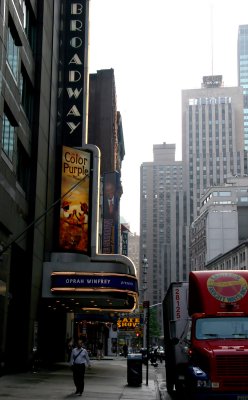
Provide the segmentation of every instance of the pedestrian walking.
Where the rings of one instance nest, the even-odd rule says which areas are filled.
[[[103,357],[103,343],[99,340],[97,344],[97,359],[102,359]]]
[[[80,396],[81,396],[84,390],[84,378],[86,365],[91,368],[91,364],[89,356],[87,351],[83,346],[83,342],[79,339],[77,342],[77,347],[74,348],[71,353],[70,365],[72,366],[73,372],[73,378],[76,389],[75,395],[76,394]]]
[[[128,353],[128,348],[127,344],[124,344],[123,347],[123,354],[125,358],[127,357]]]
[[[66,349],[67,361],[70,362],[71,354],[73,347],[73,341],[71,337],[67,339],[66,342]]]

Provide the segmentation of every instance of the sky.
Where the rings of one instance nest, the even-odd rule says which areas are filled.
[[[140,208],[140,167],[143,162],[153,161],[153,144],[176,143],[176,159],[181,161],[181,93],[183,89],[192,89],[201,88],[202,76],[214,74],[223,76],[224,86],[237,86],[237,47],[238,25],[248,24],[248,0],[94,0],[90,0],[90,27],[89,72],[93,73],[102,69],[114,68],[117,98],[117,109],[121,112],[125,146],[125,155],[122,165],[121,177],[123,189],[120,208],[122,217],[130,226],[131,232],[139,234]]]

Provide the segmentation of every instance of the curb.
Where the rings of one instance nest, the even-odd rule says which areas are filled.
[[[155,377],[155,381],[157,393],[157,398],[160,400],[164,400],[168,399],[168,395],[167,391],[166,380],[164,379],[163,378],[161,374],[158,375],[158,374],[156,371]],[[160,377],[158,376],[160,375]]]
[[[167,392],[166,381],[164,380],[162,380],[158,382],[159,393],[160,395],[160,400],[165,400],[166,398]]]

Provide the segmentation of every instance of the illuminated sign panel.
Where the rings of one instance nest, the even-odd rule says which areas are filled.
[[[59,246],[60,250],[71,251],[76,251],[88,254],[90,245],[89,242],[89,216],[91,211],[90,209],[90,176],[91,154],[90,152],[71,148],[64,146],[62,152],[62,169],[60,214],[59,235]]]
[[[140,318],[138,317],[124,317],[126,318],[121,318],[117,320],[117,328],[121,330],[133,330],[139,326],[140,324]]]
[[[119,203],[120,177],[118,172],[114,171],[115,172],[106,173],[104,174],[103,193],[103,229],[102,252],[105,254],[117,254],[119,251],[118,247],[119,241]]]
[[[104,291],[122,291],[133,292],[137,293],[138,289],[137,279],[127,275],[114,274],[102,273],[92,273],[94,274],[86,273],[54,272],[51,277],[51,292],[66,291],[88,291],[97,289]]]

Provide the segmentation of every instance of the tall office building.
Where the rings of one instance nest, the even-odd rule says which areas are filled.
[[[160,303],[171,280],[185,280],[187,275],[185,252],[188,247],[188,239],[184,229],[186,218],[185,198],[183,190],[183,169],[182,162],[175,160],[175,144],[168,144],[165,143],[153,146],[154,161],[141,163],[141,192],[140,197],[141,201],[140,214],[140,251],[141,269],[143,257],[147,258],[148,265],[146,278],[148,283],[146,292],[141,294],[152,304]],[[140,270],[140,287],[143,287],[144,274]],[[162,311],[158,307],[158,314]]]
[[[198,215],[200,207],[200,198],[204,193],[207,188],[224,183],[229,176],[244,175],[244,146],[243,123],[243,92],[241,87],[222,87],[222,76],[211,77],[203,77],[202,89],[182,90],[182,139],[184,174],[184,187],[187,194],[187,223],[189,226]]]
[[[248,150],[248,25],[240,25],[238,33],[238,85],[243,88],[244,102],[244,141],[245,149]]]
[[[44,215],[39,224],[31,224],[54,202],[55,152],[57,112],[57,74],[58,62],[57,53],[60,24],[60,1],[49,0],[29,1],[24,0],[16,1],[0,1],[0,13],[1,27],[0,40],[1,62],[0,109],[0,241],[1,245],[0,274],[0,369],[4,362],[7,369],[25,368],[30,360],[33,347],[37,345],[38,315],[44,252],[51,248],[53,233],[53,224]],[[18,345],[14,345],[18,337]]]

